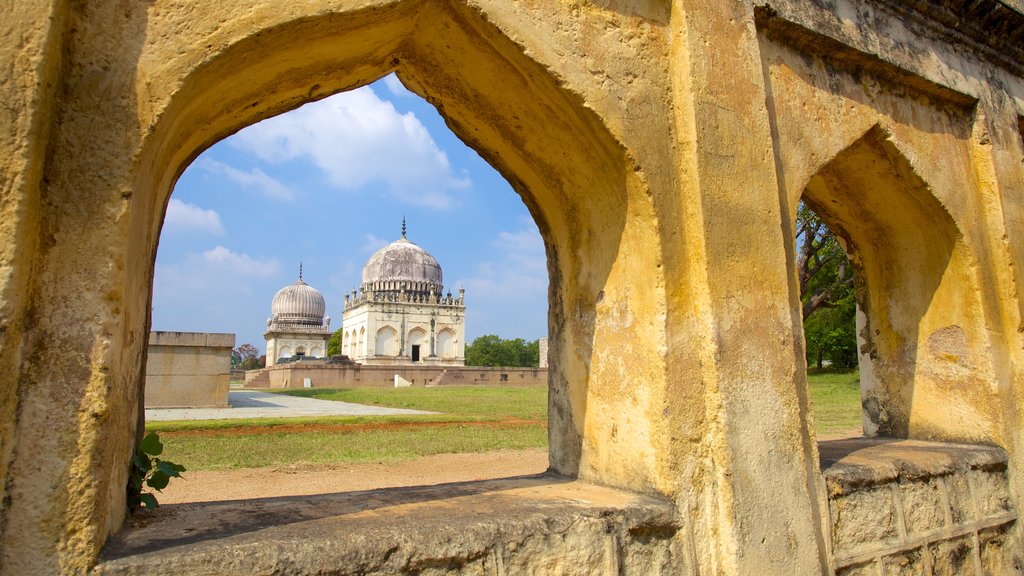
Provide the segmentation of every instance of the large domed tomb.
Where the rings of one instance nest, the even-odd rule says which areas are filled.
[[[431,254],[406,238],[404,220],[402,237],[373,253],[363,268],[360,288],[345,296],[343,323],[342,353],[362,364],[401,365],[405,364],[464,365],[464,325],[465,319],[464,290],[459,290],[458,297],[444,291],[442,267]]]
[[[443,290],[443,274],[440,266],[434,257],[417,245],[407,240],[404,236],[400,239],[391,243],[373,254],[367,262],[362,271],[362,290],[380,292],[401,291],[429,293],[431,291],[439,295]]]
[[[330,335],[330,317],[326,315],[326,303],[322,294],[302,279],[302,268],[300,264],[299,277],[297,281],[279,290],[275,295],[271,304],[271,315],[267,322],[267,331],[265,335],[267,350],[267,366],[300,357],[322,358],[326,356],[328,339]]]

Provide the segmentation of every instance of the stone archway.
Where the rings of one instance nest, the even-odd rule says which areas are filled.
[[[997,388],[990,359],[978,352],[990,349],[976,271],[977,263],[954,220],[885,132],[876,126],[834,157],[809,180],[802,199],[843,239],[857,274],[858,330],[864,427],[867,435],[941,439],[969,442],[988,442],[1000,437],[998,407],[992,403]],[[946,408],[940,413],[929,408],[940,405]]]
[[[415,362],[419,362],[421,358],[426,358],[429,353],[425,345],[428,342],[426,330],[418,327],[411,329],[406,337],[406,347],[405,354]]]
[[[527,203],[545,240],[550,272],[551,382],[549,430],[551,467],[558,472],[648,491],[669,484],[654,453],[668,439],[651,419],[628,416],[656,411],[664,376],[660,367],[661,332],[656,323],[623,324],[614,319],[626,311],[639,318],[653,313],[659,292],[634,299],[632,278],[639,274],[658,276],[659,237],[651,234],[652,200],[633,162],[602,120],[559,80],[473,8],[457,3],[405,0],[358,8],[269,6],[236,17],[199,5],[188,30],[181,29],[173,11],[134,9],[111,30],[108,19],[83,20],[78,41],[97,40],[96,50],[71,65],[90,70],[91,57],[105,51],[117,82],[105,85],[106,98],[87,88],[67,96],[70,111],[76,98],[105,102],[95,113],[112,119],[102,135],[86,118],[68,114],[60,125],[67,138],[91,144],[90,160],[74,155],[75,145],[62,146],[52,161],[61,167],[50,188],[96,199],[88,206],[77,201],[65,205],[71,212],[53,223],[60,239],[42,252],[35,277],[37,297],[50,302],[76,301],[75,311],[61,310],[60,328],[37,324],[63,359],[34,364],[25,382],[62,382],[62,407],[20,416],[20,429],[50,428],[40,449],[57,456],[29,475],[17,471],[29,464],[18,456],[12,461],[15,495],[39,485],[76,487],[58,497],[16,498],[6,514],[5,534],[19,534],[7,549],[25,550],[20,541],[51,542],[57,537],[67,562],[90,564],[101,544],[123,521],[128,462],[140,423],[144,347],[156,244],[173,182],[192,158],[211,143],[255,121],[397,71],[405,84],[439,108],[453,130],[504,174]],[[633,343],[632,358],[644,364],[643,377],[630,380],[650,391],[635,397],[621,396],[619,360],[595,353],[608,341]],[[122,39],[120,44],[99,41],[109,34]],[[38,480],[72,477],[72,482]],[[35,348],[46,358],[47,346]]]
[[[978,261],[994,344],[993,358],[1002,358],[999,399],[1005,402],[1005,445],[1020,439],[1020,302],[1015,285],[1024,249],[1020,201],[1019,72],[1013,36],[984,29],[996,19],[1020,29],[1020,17],[999,2],[972,3],[970,9],[926,2],[899,8],[922,18],[893,18],[888,3],[866,3],[877,10],[849,11],[843,2],[513,2],[486,0],[267,0],[259,3],[93,2],[22,3],[0,25],[8,44],[2,56],[17,81],[4,83],[4,178],[0,254],[0,517],[2,570],[20,573],[84,572],[93,564],[104,539],[122,524],[128,460],[136,443],[153,261],[165,205],[177,175],[202,149],[248,124],[394,72],[438,109],[455,132],[502,172],[527,203],[545,240],[550,277],[550,460],[554,471],[657,500],[665,523],[593,537],[615,555],[620,536],[682,549],[679,557],[650,564],[703,573],[825,573],[831,566],[827,504],[801,372],[798,307],[792,305],[792,240],[784,232],[791,185],[796,198],[819,167],[875,123],[894,123],[916,172],[947,186],[941,197]],[[359,353],[374,335],[359,333]],[[616,519],[598,514],[600,531]]]

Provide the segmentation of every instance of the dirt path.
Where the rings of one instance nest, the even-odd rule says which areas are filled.
[[[328,465],[301,465],[261,468],[187,472],[184,478],[173,480],[157,499],[163,504],[217,501],[330,493],[404,486],[417,486],[544,473],[548,465],[547,449],[531,449],[474,453],[433,455],[394,463],[363,463]],[[835,440],[859,435],[859,430],[821,435],[818,440]]]
[[[183,478],[173,480],[158,498],[161,504],[216,501],[357,491],[378,488],[426,485],[544,473],[548,465],[547,449],[531,449],[478,453],[433,455],[390,464],[364,463],[333,465],[306,465],[214,471],[188,471]]]

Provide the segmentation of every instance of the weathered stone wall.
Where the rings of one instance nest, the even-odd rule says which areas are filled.
[[[1006,453],[999,448],[889,440],[877,441],[858,439],[822,443],[821,448],[823,469],[829,496],[832,547],[837,574],[846,576],[890,574],[1024,574],[1024,555],[1015,532],[1018,515],[1010,491]]]
[[[394,378],[396,374],[416,386],[461,385],[532,386],[546,386],[548,382],[548,370],[539,368],[410,366],[334,365],[307,361],[285,364],[246,372],[245,386],[252,388],[273,388],[304,387],[304,378],[310,378],[313,387],[324,388],[357,387],[394,387]]]
[[[834,570],[825,479],[821,474],[805,374],[793,223],[798,198],[813,204],[842,235],[858,268],[865,432],[922,439],[984,443],[1005,449],[1011,501],[1024,492],[1024,300],[1018,293],[1024,262],[1024,18],[1021,1],[715,0],[552,2],[493,0],[263,0],[243,3],[57,1],[15,4],[0,24],[0,57],[9,80],[0,85],[0,320],[0,573],[82,573],[123,521],[129,460],[139,435],[154,257],[166,205],[177,176],[202,150],[248,124],[392,73],[438,108],[452,130],[505,176],[529,208],[546,243],[549,273],[549,457],[553,472],[630,491],[662,495],[674,504],[688,547],[687,570],[704,574],[816,574]]]
[[[231,355],[235,340],[234,334],[154,331],[150,333],[147,356],[145,386],[145,408],[170,407],[224,407],[228,405],[228,391],[230,379]]]

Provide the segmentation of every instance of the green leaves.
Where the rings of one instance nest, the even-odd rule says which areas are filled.
[[[151,432],[144,437],[131,461],[131,471],[126,489],[128,508],[132,514],[142,505],[151,510],[158,507],[158,502],[154,494],[142,492],[144,485],[159,492],[166,488],[171,478],[180,476],[187,469],[182,465],[157,458],[163,451],[163,445],[157,433]]]
[[[180,477],[180,473],[186,471],[186,468],[182,465],[177,464],[167,461],[158,461],[157,466],[157,470],[165,474],[169,477]]]
[[[144,454],[152,456],[157,456],[161,454],[163,450],[163,444],[160,442],[158,434],[154,432],[151,432],[145,436],[138,449]]]
[[[148,510],[152,510],[156,509],[159,505],[154,495],[147,493],[145,494],[141,494],[140,497],[141,502]]]

